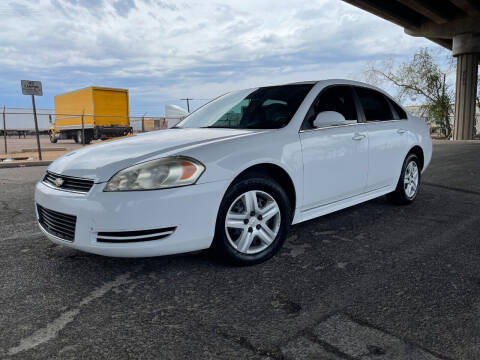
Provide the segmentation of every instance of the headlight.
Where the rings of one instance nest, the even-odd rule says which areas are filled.
[[[104,190],[108,192],[117,191],[151,190],[190,185],[195,183],[206,168],[199,162],[193,159],[184,157],[168,157],[162,159],[150,161],[133,166],[120,171],[111,178]]]

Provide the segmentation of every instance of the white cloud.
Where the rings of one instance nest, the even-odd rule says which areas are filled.
[[[299,0],[295,2],[276,0],[232,0],[228,2],[151,0],[22,0],[8,1],[0,9],[0,70],[2,77],[12,82],[14,76],[28,76],[45,81],[45,89],[53,94],[92,84],[127,87],[131,89],[134,107],[153,106],[155,102],[189,96],[207,98],[232,89],[271,83],[333,77],[352,77],[362,70],[367,60],[391,55],[398,56],[409,55],[419,47],[433,45],[426,40],[413,38],[404,34],[402,29],[339,0]],[[4,84],[0,91],[8,91],[8,86]]]

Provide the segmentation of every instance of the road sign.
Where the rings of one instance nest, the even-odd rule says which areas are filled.
[[[21,80],[22,92],[23,95],[28,95],[43,96],[42,87],[42,85],[40,81]]]
[[[31,95],[34,119],[36,134],[38,154],[39,160],[42,160],[42,156],[41,151],[39,134],[37,117],[35,101],[34,96],[43,96],[42,85],[40,81],[21,80],[22,92],[23,95]]]

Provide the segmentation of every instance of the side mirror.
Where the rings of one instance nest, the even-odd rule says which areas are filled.
[[[338,112],[332,111],[323,111],[318,114],[313,123],[314,128],[328,126],[343,125],[347,123],[347,122],[343,115]]]

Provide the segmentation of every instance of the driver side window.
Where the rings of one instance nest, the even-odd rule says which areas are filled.
[[[354,101],[351,86],[332,86],[322,91],[313,103],[308,112],[302,125],[302,129],[313,129],[314,127],[313,123],[319,113],[327,111],[332,111],[340,113],[345,118],[346,122],[357,122],[358,118],[357,112]]]

